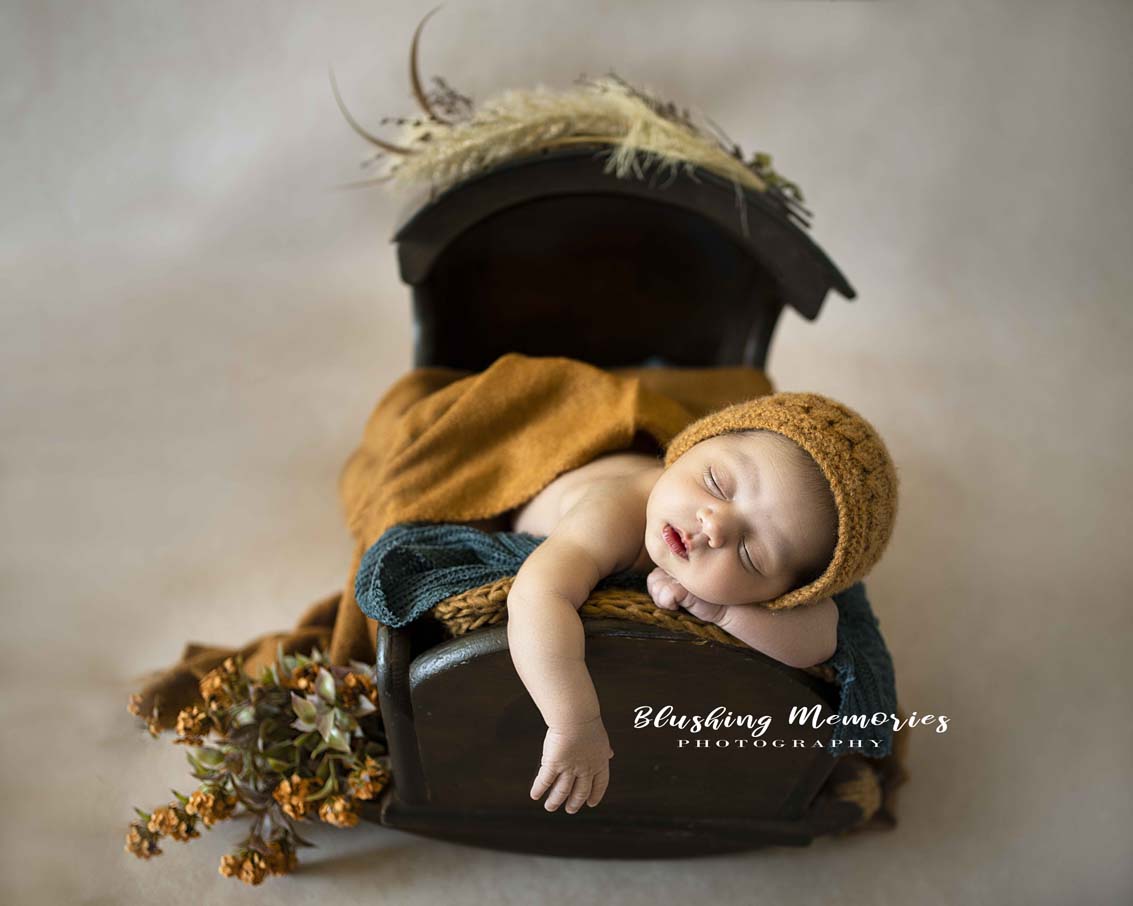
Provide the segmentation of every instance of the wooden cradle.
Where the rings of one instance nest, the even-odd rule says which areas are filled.
[[[573,357],[601,367],[656,365],[696,368],[743,365],[764,368],[774,327],[785,304],[813,321],[831,287],[849,299],[855,294],[837,268],[773,199],[745,190],[741,213],[733,185],[705,171],[649,180],[621,179],[603,172],[605,146],[574,146],[508,162],[420,204],[415,200],[395,235],[401,278],[413,288],[416,365],[481,370],[505,352]],[[510,662],[505,625],[497,620],[469,631],[424,618],[403,629],[379,628],[377,661],[380,699],[395,782],[363,815],[384,825],[437,838],[514,851],[589,857],[660,857],[714,853],[777,844],[807,845],[816,835],[850,830],[876,811],[880,797],[876,777],[859,756],[830,757],[819,744],[801,748],[679,745],[696,736],[671,729],[625,729],[607,719],[613,751],[610,788],[598,808],[548,813],[527,795],[540,756],[545,725]],[[638,705],[670,704],[674,714],[701,715],[717,705],[737,714],[770,714],[781,728],[791,707],[818,704],[837,711],[838,687],[751,650],[624,618],[584,615],[587,660],[605,714],[631,714]],[[824,744],[832,731],[791,728],[786,736]],[[751,734],[741,728],[704,738],[737,740]],[[459,598],[491,597],[486,587]]]

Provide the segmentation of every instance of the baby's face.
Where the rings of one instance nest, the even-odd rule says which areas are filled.
[[[819,497],[806,478],[805,463],[797,464],[789,449],[790,439],[763,430],[754,434],[725,434],[697,443],[664,471],[653,486],[647,503],[645,545],[651,559],[699,599],[724,606],[768,601],[795,588],[798,577],[828,553],[830,543]],[[673,537],[670,525],[683,541],[684,552],[674,551],[665,536]]]

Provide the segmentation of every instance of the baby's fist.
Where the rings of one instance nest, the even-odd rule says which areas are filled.
[[[668,610],[678,610],[688,594],[687,590],[676,580],[659,567],[651,571],[647,578],[647,587],[651,597],[658,607]]]
[[[647,578],[647,587],[654,602],[663,609],[676,611],[682,608],[704,622],[719,624],[726,612],[726,607],[704,601],[688,591],[675,579],[659,568],[655,568]]]

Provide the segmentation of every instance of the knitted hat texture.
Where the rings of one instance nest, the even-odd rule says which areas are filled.
[[[699,441],[732,432],[766,429],[787,437],[812,456],[830,485],[838,515],[837,541],[833,558],[819,579],[760,605],[773,611],[818,601],[844,590],[863,578],[879,559],[891,536],[897,509],[897,473],[885,445],[873,427],[854,410],[827,397],[811,393],[776,393],[728,406],[689,424],[668,443],[664,463],[667,468]]]

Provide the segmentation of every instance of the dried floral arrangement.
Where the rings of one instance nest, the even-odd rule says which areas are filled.
[[[252,817],[248,836],[220,862],[219,873],[257,886],[269,875],[288,874],[298,865],[297,847],[314,845],[299,835],[294,822],[317,819],[340,828],[358,824],[357,802],[372,799],[392,782],[373,669],[353,660],[349,666],[333,666],[316,647],[309,656],[277,654],[276,664],[265,668],[257,680],[246,676],[239,658],[230,658],[202,678],[199,685],[202,705],[193,705],[179,712],[174,743],[186,745],[188,761],[200,787],[187,796],[172,789],[175,801],[148,812],[135,808],[140,820],[129,825],[125,850],[144,860],[161,854],[160,838],[186,842],[200,836],[198,823],[209,829],[221,819]],[[152,737],[160,736],[157,701],[149,715],[141,714],[138,696],[131,696],[128,709],[142,720]]]
[[[605,170],[621,178],[645,178],[651,166],[674,174],[682,167],[694,180],[697,167],[730,180],[740,201],[744,187],[760,192],[798,225],[809,228],[811,213],[804,207],[802,189],[773,170],[771,155],[758,151],[746,160],[743,151],[706,115],[699,124],[689,110],[632,85],[612,72],[595,80],[582,75],[575,83],[579,88],[555,93],[540,86],[533,90],[509,90],[474,109],[473,101],[436,76],[432,93],[424,90],[418,73],[417,53],[421,30],[439,6],[428,13],[416,27],[410,51],[410,82],[422,116],[382,118],[381,123],[395,123],[402,128],[397,142],[385,141],[363,128],[345,107],[331,70],[331,87],[343,116],[355,131],[379,149],[363,166],[385,166],[384,174],[352,185],[361,186],[390,182],[399,186],[429,183],[432,195],[504,161],[544,149],[574,145],[600,145],[609,149]]]

